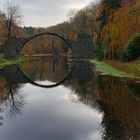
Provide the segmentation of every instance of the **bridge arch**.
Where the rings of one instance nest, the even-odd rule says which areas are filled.
[[[48,32],[43,32],[45,33],[41,33],[36,35],[32,37],[31,37],[25,41],[20,49],[20,53],[21,51],[25,46],[27,43],[36,38],[41,36],[48,35],[57,37],[61,39],[65,42],[68,47],[68,49],[69,47],[74,55],[74,49],[72,47],[70,42],[65,38],[63,36],[56,33]]]

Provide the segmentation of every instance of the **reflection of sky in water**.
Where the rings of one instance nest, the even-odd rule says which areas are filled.
[[[22,114],[15,117],[11,119],[3,113],[4,120],[3,121],[3,126],[0,126],[0,140],[101,140],[100,133],[100,127],[102,116],[97,110],[92,109],[84,104],[79,102],[74,102],[70,99],[70,95],[71,91],[65,87],[61,86],[51,89],[45,89],[36,87],[29,84],[27,84],[19,90],[20,95],[24,96],[25,104],[22,109]]]
[[[42,85],[52,85],[57,83],[49,81],[47,80],[45,80],[43,81],[35,81],[35,83]]]

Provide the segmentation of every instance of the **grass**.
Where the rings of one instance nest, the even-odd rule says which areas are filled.
[[[129,77],[127,76],[131,77],[134,75],[132,75],[117,69],[114,67],[105,63],[105,62],[95,60],[91,59],[93,60],[89,59],[73,59],[71,60],[78,61],[89,61],[95,64],[96,64],[96,71],[102,72],[100,73],[104,75],[109,75],[121,77]]]
[[[106,63],[95,60],[92,60],[90,61],[96,64],[96,70],[100,72],[105,75],[109,75],[121,77],[129,77],[127,76],[131,77],[130,76],[132,77],[133,75],[126,73],[117,69],[110,65],[106,64]]]
[[[32,57],[28,56],[21,56],[14,60],[8,60],[3,58],[3,54],[0,54],[0,68],[2,68],[7,65],[17,64],[21,62],[23,62],[27,60],[30,60],[39,59],[39,57],[33,56]]]
[[[102,62],[104,61],[98,61],[94,59],[95,60],[91,59],[93,60],[89,59],[71,59],[75,61],[81,60],[79,61],[85,61],[87,60],[95,64],[96,64],[96,71],[100,72],[103,75],[110,75],[120,77],[138,78],[140,78],[140,60],[139,60],[136,62],[123,63],[118,61],[108,61]]]
[[[1,68],[7,65],[18,64],[20,62],[26,61],[25,60],[25,58],[21,57],[18,58],[14,60],[9,60],[2,58],[0,58],[0,68]]]
[[[104,62],[109,65],[110,65],[119,70],[131,75],[135,75],[133,76],[140,78],[140,60],[136,60],[128,62],[123,62],[112,60],[108,61],[110,60]]]
[[[81,60],[84,61],[90,60],[92,63],[96,64],[96,71],[98,71],[102,73],[104,75],[109,75],[121,77],[139,78],[140,78],[140,58],[138,61],[130,63],[123,63],[115,61],[107,61],[103,62],[95,60],[87,59],[71,59],[75,61]],[[30,58],[26,57],[28,58],[24,57],[26,58],[22,57],[17,58],[19,59],[13,60],[9,60],[3,59],[3,57],[0,53],[0,68],[1,68],[7,65],[18,64],[20,62],[22,62]],[[31,57],[30,59],[32,59]]]

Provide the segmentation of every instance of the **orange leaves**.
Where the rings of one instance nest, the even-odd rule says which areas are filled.
[[[76,40],[77,38],[77,32],[72,30],[68,32],[68,38],[72,40]]]
[[[135,6],[131,6],[133,7],[130,9],[130,14],[134,15],[135,14],[140,14],[140,0],[136,1],[137,2],[133,5]]]
[[[105,41],[105,58],[108,59],[114,59],[118,57],[122,48],[123,47],[124,47],[127,42],[129,38],[133,33],[140,32],[140,15],[130,15],[129,12],[128,13],[130,7],[128,6],[127,6],[120,9],[111,15],[110,15],[107,23],[103,28],[101,32],[101,39],[104,43]]]

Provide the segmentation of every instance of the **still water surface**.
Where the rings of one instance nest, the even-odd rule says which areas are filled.
[[[0,70],[0,140],[131,140],[140,140],[140,80],[132,80],[124,78],[120,78],[104,75],[104,76],[97,72],[94,65],[87,61],[72,62],[65,57],[53,58],[49,57],[45,57],[40,59],[32,60],[27,61],[18,65],[5,66],[4,68]],[[54,85],[54,88],[42,88],[41,85]],[[60,82],[60,84],[56,84]]]

